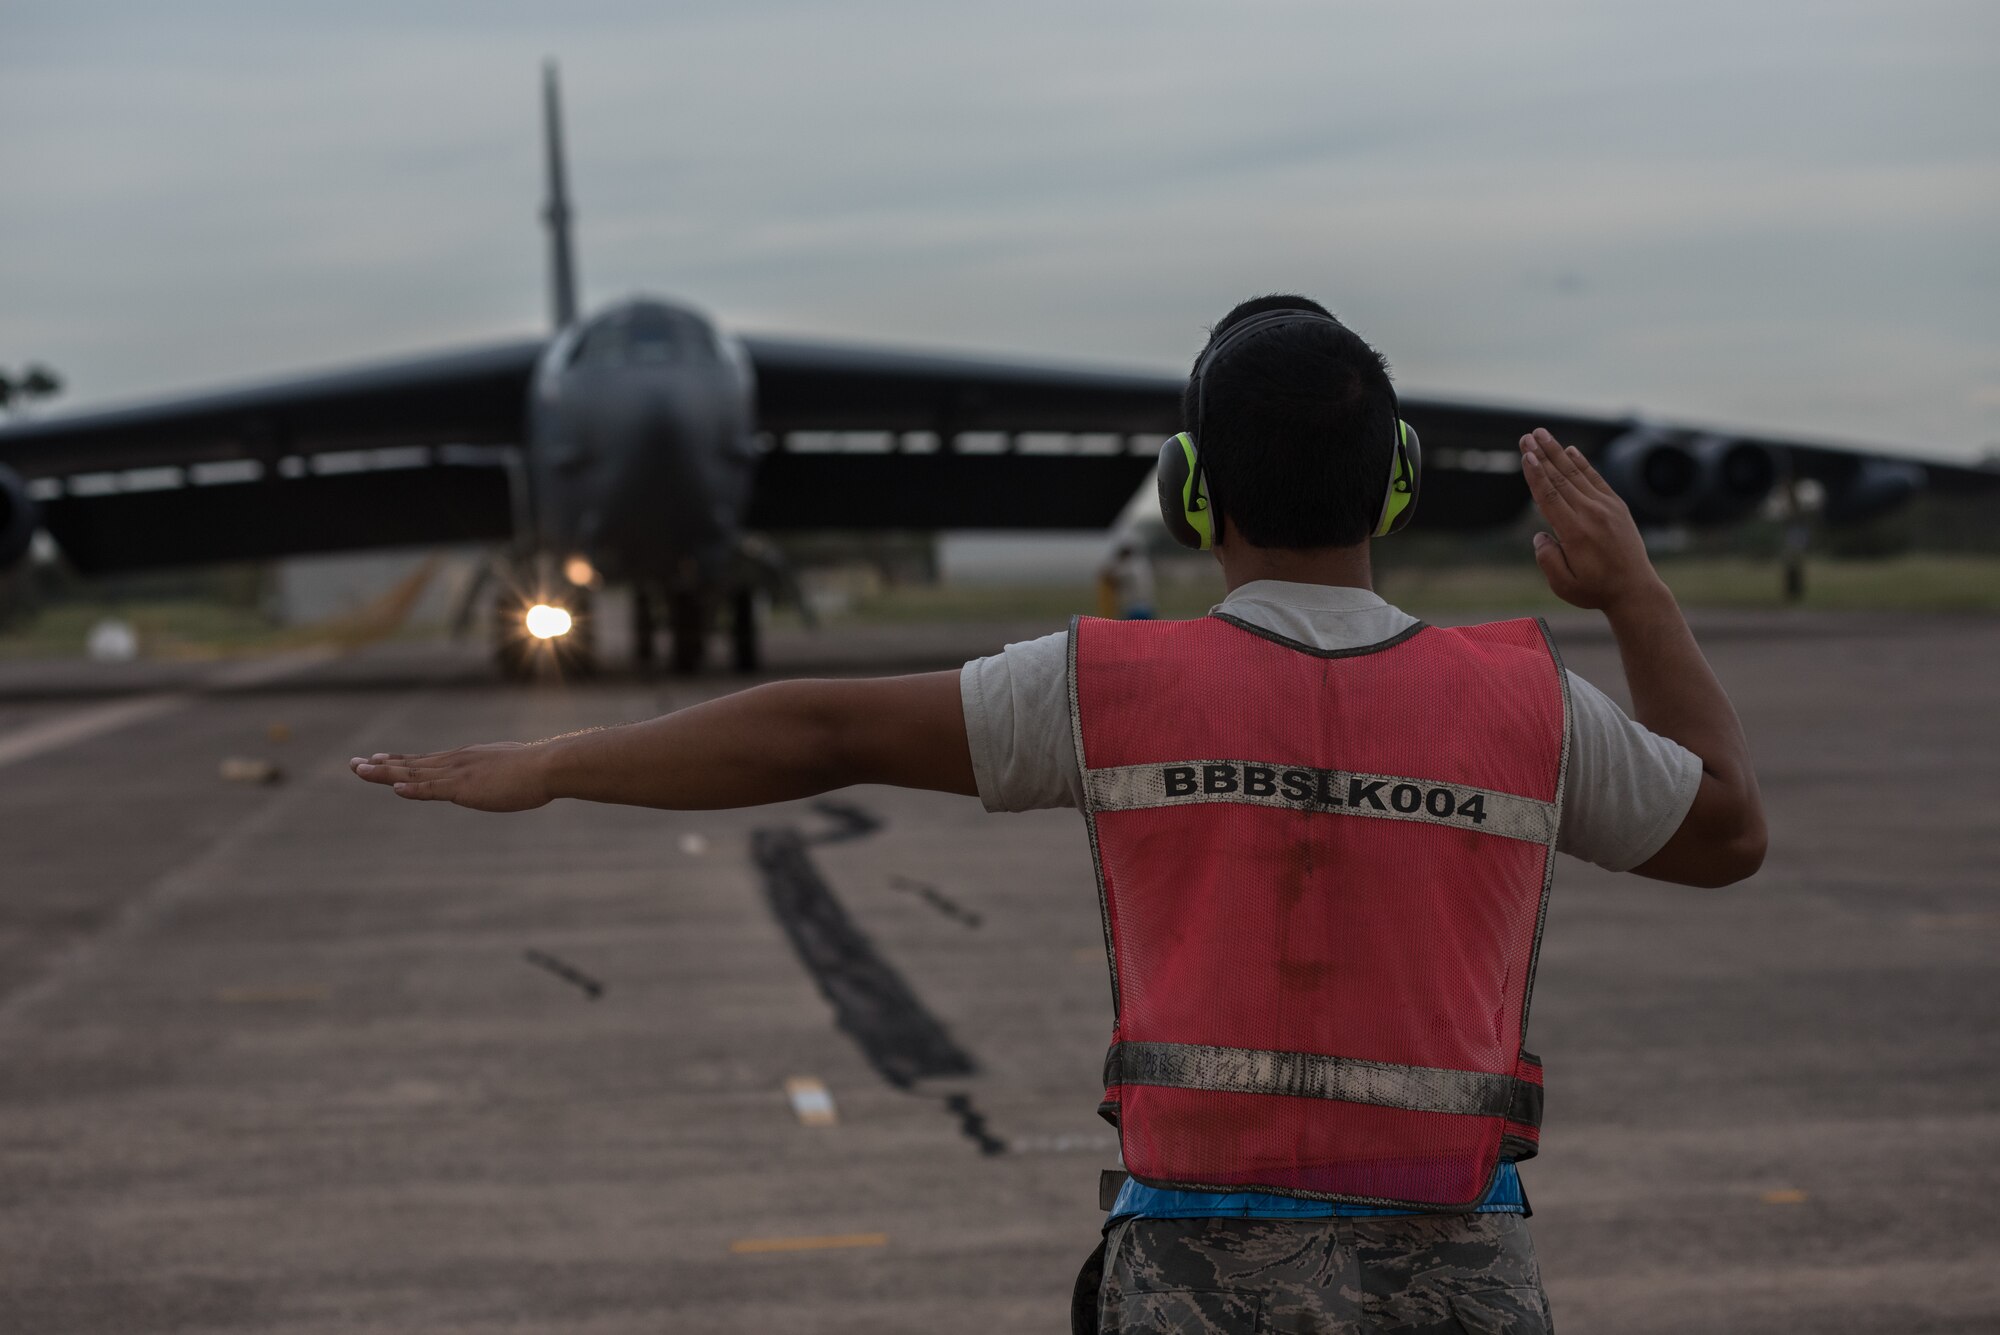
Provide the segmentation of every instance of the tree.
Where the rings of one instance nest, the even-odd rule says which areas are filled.
[[[20,411],[30,399],[44,399],[52,397],[61,392],[63,385],[61,378],[51,369],[42,364],[30,364],[23,368],[18,376],[12,376],[0,369],[0,410]]]

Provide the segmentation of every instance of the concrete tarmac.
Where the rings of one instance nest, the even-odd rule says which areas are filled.
[[[261,681],[49,664],[0,664],[0,1328],[13,1332],[1028,1331],[1064,1330],[1070,1282],[1096,1237],[1095,1178],[1116,1148],[1093,1111],[1110,1007],[1086,842],[1074,812],[989,817],[972,800],[871,788],[745,813],[662,813],[564,803],[516,817],[405,803],[346,774],[348,754],[535,736],[653,714],[738,685],[734,679],[501,687],[470,650],[388,646]],[[1522,1170],[1558,1327],[1571,1332],[2000,1331],[2000,892],[2000,623],[1990,618],[1746,615],[1702,621],[1709,653],[1750,729],[1773,826],[1773,853],[1755,881],[1722,891],[1685,890],[1563,862],[1542,957],[1531,1041],[1550,1071],[1544,1155]],[[1040,627],[966,626],[802,634],[773,644],[782,671],[949,667]],[[1615,652],[1597,623],[1580,616],[1557,624],[1571,666],[1619,694]],[[227,756],[274,759],[288,780],[258,787],[217,777]],[[163,697],[172,704],[86,718],[86,712]]]

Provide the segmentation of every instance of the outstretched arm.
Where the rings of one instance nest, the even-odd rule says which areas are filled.
[[[1562,447],[1546,429],[1521,438],[1523,470],[1537,506],[1552,531],[1535,536],[1535,558],[1556,595],[1576,606],[1604,611],[1617,641],[1638,723],[1683,745],[1700,759],[1704,770],[1694,802],[1675,834],[1649,859],[1632,870],[1641,875],[1690,885],[1721,886],[1752,875],[1762,863],[1767,841],[1763,811],[1746,739],[1733,707],[1706,662],[1672,594],[1650,563],[1636,525],[1623,501],[1576,449]]]
[[[559,797],[682,810],[749,806],[807,796],[856,783],[879,783],[973,795],[976,789],[960,700],[958,671],[898,677],[845,680],[804,680],[770,683],[649,720],[531,743],[497,743],[423,755],[380,754],[350,761],[354,773],[410,799],[444,801],[484,811],[526,811]]]

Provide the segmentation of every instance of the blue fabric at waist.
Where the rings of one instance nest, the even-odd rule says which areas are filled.
[[[1106,1224],[1128,1217],[1171,1218],[1230,1217],[1253,1218],[1400,1217],[1424,1212],[1304,1199],[1256,1192],[1215,1193],[1154,1188],[1128,1177],[1120,1190]],[[1487,1192],[1473,1213],[1527,1213],[1527,1205],[1515,1163],[1501,1163]]]

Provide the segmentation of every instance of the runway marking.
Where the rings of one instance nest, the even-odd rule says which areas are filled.
[[[813,1127],[838,1125],[838,1113],[830,1092],[819,1079],[809,1076],[794,1076],[784,1082],[785,1092],[798,1121],[803,1125]]]
[[[737,1239],[730,1244],[730,1252],[737,1254],[745,1254],[876,1247],[886,1245],[887,1235],[883,1233],[857,1233],[853,1234],[793,1237]]]
[[[316,984],[299,985],[249,986],[222,988],[215,993],[216,1000],[224,1004],[250,1005],[263,1004],[312,1003],[329,1000],[330,990],[326,985]]]
[[[268,800],[197,853],[127,900],[104,926],[52,960],[38,976],[0,1000],[0,1033],[25,1020],[43,1001],[103,955],[151,931],[177,901],[207,891],[256,840],[294,820],[329,787],[347,777],[343,772],[338,779],[322,775],[319,782],[304,782]],[[352,754],[392,728],[423,697],[415,692],[397,699],[370,717],[347,739],[328,749],[331,754]]]
[[[102,704],[21,728],[0,737],[0,768],[177,710],[195,698],[188,693],[162,693]]]
[[[1008,1152],[1016,1154],[1050,1154],[1083,1153],[1113,1155],[1120,1149],[1117,1135],[1108,1133],[1094,1134],[1061,1133],[1063,1134],[1018,1136],[1008,1141]]]
[[[66,747],[176,711],[200,698],[200,690],[166,691],[95,705],[0,735],[0,768]],[[204,684],[207,688],[228,690],[264,684],[311,667],[335,655],[333,648],[322,647],[231,665],[210,675]]]
[[[1786,1188],[1766,1191],[1761,1196],[1763,1203],[1777,1205],[1799,1204],[1808,1200],[1808,1195],[1804,1190]]]

